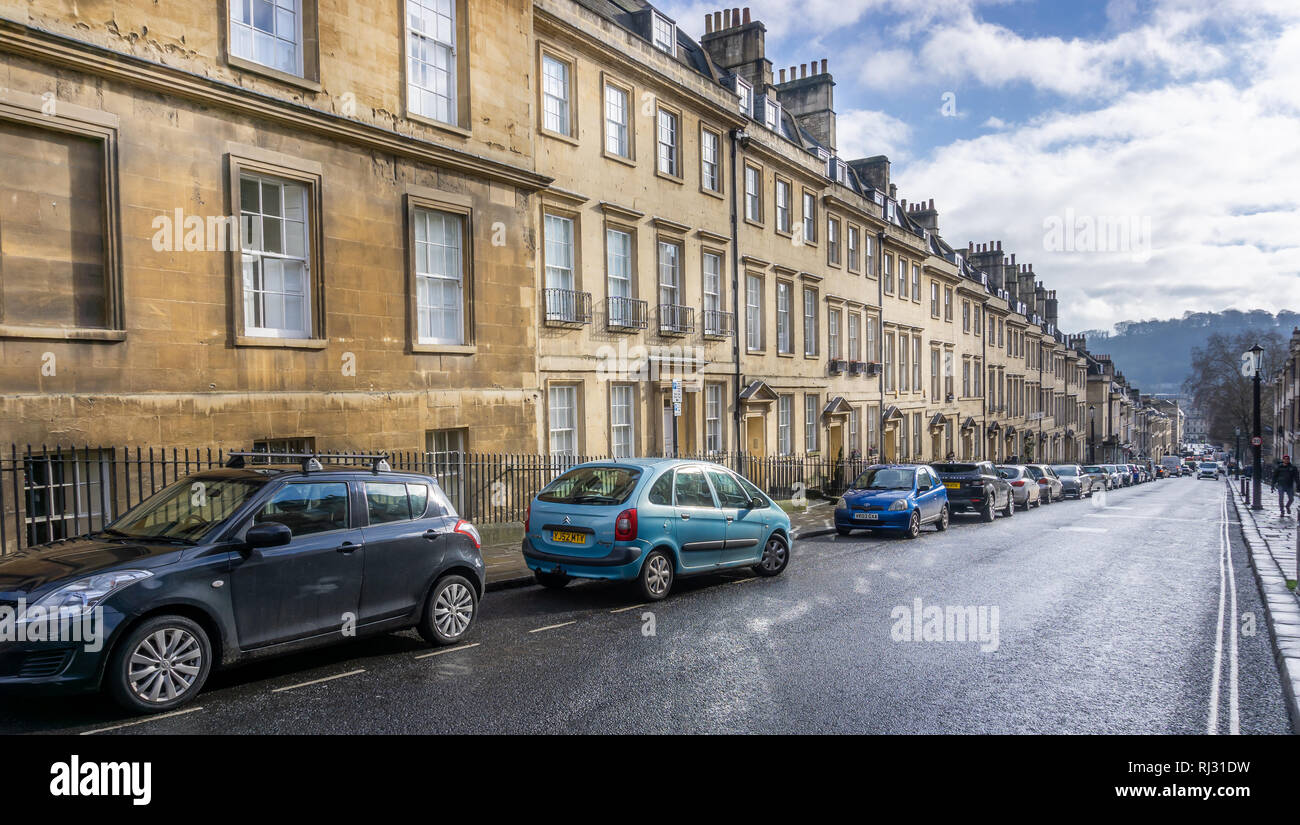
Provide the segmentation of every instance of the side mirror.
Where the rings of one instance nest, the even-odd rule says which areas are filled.
[[[265,522],[252,527],[245,533],[245,541],[250,548],[259,549],[288,545],[292,539],[292,532],[288,526],[278,522]]]
[[[757,497],[751,497],[747,504],[747,509],[761,509],[767,506],[763,501]]]

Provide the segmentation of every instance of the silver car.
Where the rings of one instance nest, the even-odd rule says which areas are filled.
[[[1030,475],[1038,484],[1042,503],[1048,504],[1065,499],[1062,481],[1050,466],[1039,464],[1025,465]]]
[[[1088,475],[1092,481],[1094,490],[1110,490],[1114,486],[1113,479],[1113,474],[1103,465],[1088,465],[1083,468],[1084,473]]]
[[[1050,465],[1062,486],[1062,496],[1066,498],[1072,497],[1078,499],[1091,497],[1094,487],[1094,475],[1085,472],[1084,468],[1076,464],[1067,465]]]
[[[1039,486],[1027,467],[1023,465],[997,465],[997,474],[1011,485],[1014,505],[1026,510],[1041,505],[1041,495]]]

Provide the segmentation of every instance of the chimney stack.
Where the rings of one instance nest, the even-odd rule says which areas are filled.
[[[715,65],[725,73],[736,75],[750,85],[755,95],[767,94],[774,78],[771,64],[765,54],[765,38],[766,30],[761,21],[752,19],[750,7],[735,7],[714,13],[714,25],[700,38],[700,44]],[[794,79],[793,68],[790,73],[790,80]]]

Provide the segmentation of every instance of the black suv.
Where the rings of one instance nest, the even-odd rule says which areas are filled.
[[[99,532],[22,551],[0,560],[0,604],[28,625],[63,618],[82,627],[82,634],[61,633],[58,640],[0,642],[0,687],[79,691],[105,688],[124,708],[143,713],[166,711],[195,698],[212,669],[376,633],[414,628],[432,645],[459,643],[469,633],[485,583],[478,531],[459,517],[434,477],[390,470],[384,456],[327,456],[353,464],[322,466],[319,456],[272,454],[301,464],[245,464],[245,458],[267,454],[234,453],[225,468],[201,471],[169,485]]]
[[[999,476],[993,464],[987,461],[964,463],[936,463],[930,464],[946,487],[951,511],[955,513],[970,511],[979,512],[987,523],[993,521],[998,511],[1007,518],[1014,515],[1014,503],[1011,484]]]

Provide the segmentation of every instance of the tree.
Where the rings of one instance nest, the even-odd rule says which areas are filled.
[[[1183,384],[1184,392],[1208,419],[1211,441],[1226,443],[1234,439],[1234,430],[1239,428],[1243,435],[1251,434],[1253,426],[1253,378],[1242,374],[1242,354],[1258,343],[1265,350],[1261,370],[1261,427],[1270,429],[1273,424],[1272,388],[1268,376],[1286,355],[1286,344],[1276,332],[1256,332],[1246,331],[1231,335],[1216,333],[1210,335],[1203,346],[1193,349],[1191,373]]]

